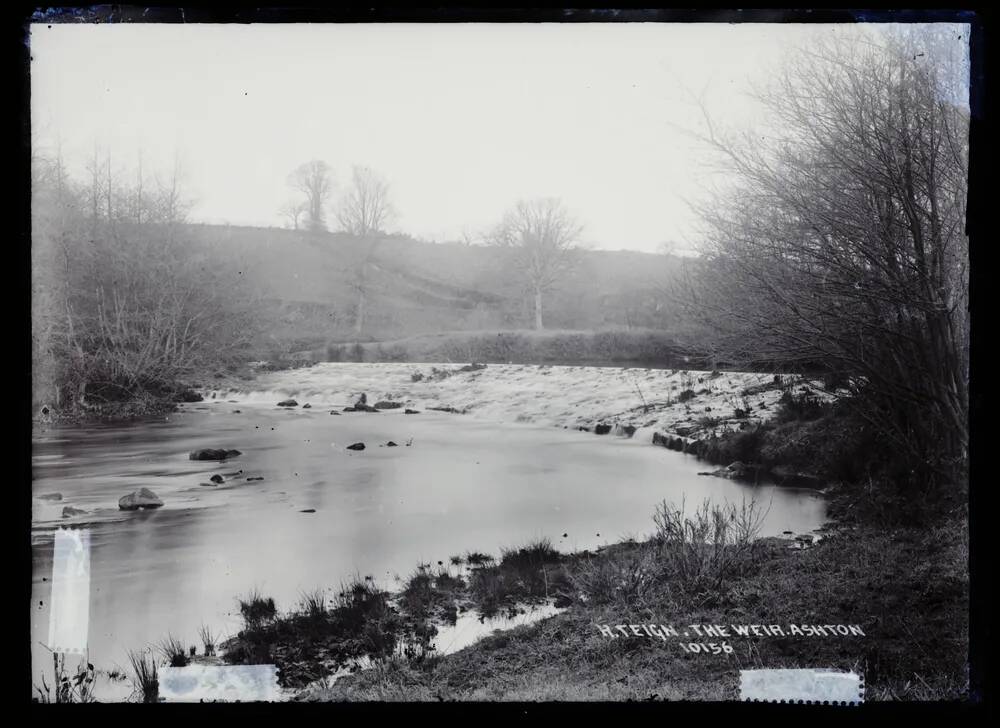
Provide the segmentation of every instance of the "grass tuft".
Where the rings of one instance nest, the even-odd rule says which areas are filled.
[[[157,649],[171,667],[183,667],[187,665],[189,661],[185,646],[180,640],[169,634],[157,644]]]
[[[128,655],[132,673],[131,677],[136,696],[140,698],[142,703],[157,703],[159,699],[159,692],[158,669],[155,659],[151,651],[147,649],[142,651],[129,651]]]

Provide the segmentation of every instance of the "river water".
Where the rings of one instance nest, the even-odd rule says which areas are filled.
[[[473,550],[494,554],[537,537],[548,537],[562,552],[589,548],[651,533],[653,507],[662,500],[697,505],[704,499],[734,502],[753,497],[767,509],[763,535],[811,531],[824,522],[825,504],[816,492],[740,483],[696,474],[709,468],[693,458],[640,441],[528,424],[498,423],[467,416],[425,411],[415,416],[396,411],[331,415],[330,408],[285,409],[264,403],[211,401],[158,420],[111,426],[35,428],[33,453],[33,586],[32,612],[33,676],[51,668],[51,659],[41,644],[48,641],[54,531],[61,526],[90,531],[89,658],[98,667],[126,666],[126,650],[144,647],[170,634],[193,646],[202,623],[227,636],[240,628],[236,597],[253,589],[274,597],[280,609],[293,607],[305,590],[334,588],[351,575],[369,575],[390,588],[422,562],[433,564]],[[141,487],[152,489],[166,504],[154,511],[122,512],[117,499]],[[225,463],[190,461],[188,451],[203,447],[239,449],[243,454]],[[222,485],[204,486],[215,473],[226,477]],[[85,512],[63,519],[65,505]],[[364,452],[345,449],[355,441],[367,444]],[[59,502],[40,498],[56,492],[63,496]]]

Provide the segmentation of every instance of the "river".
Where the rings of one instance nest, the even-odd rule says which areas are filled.
[[[473,550],[495,554],[533,538],[548,537],[562,552],[583,549],[651,533],[653,507],[662,500],[697,505],[705,498],[720,502],[754,498],[768,509],[762,535],[808,532],[824,523],[825,503],[816,492],[697,476],[708,467],[693,458],[636,440],[531,424],[495,422],[470,416],[433,412],[330,413],[331,405],[286,409],[264,402],[213,400],[160,419],[112,426],[35,427],[33,454],[33,591],[32,612],[33,676],[51,668],[51,659],[40,643],[47,643],[54,532],[61,526],[90,531],[89,658],[100,667],[126,666],[126,652],[172,635],[193,646],[202,623],[225,635],[239,628],[236,597],[255,588],[289,609],[306,590],[335,587],[352,575],[370,575],[391,589],[421,562],[433,564]],[[166,503],[160,510],[120,512],[118,498],[143,486],[152,490]],[[224,463],[190,461],[188,451],[203,447],[239,449],[243,454]],[[215,473],[226,476],[222,485],[204,486]],[[62,518],[64,506],[80,509],[83,514]],[[355,441],[367,444],[364,452],[345,449]],[[42,495],[60,493],[62,501],[43,500]]]

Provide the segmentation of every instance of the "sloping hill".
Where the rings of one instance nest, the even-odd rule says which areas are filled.
[[[530,303],[519,277],[500,250],[482,246],[418,241],[402,235],[385,236],[371,245],[344,233],[317,234],[279,229],[191,224],[188,232],[214,249],[227,261],[240,285],[248,285],[264,301],[269,339],[285,348],[310,348],[328,341],[387,340],[416,334],[483,329],[525,328],[532,322]],[[585,330],[620,327],[670,328],[670,312],[661,289],[678,262],[671,257],[628,251],[581,251],[576,266],[546,298],[545,323],[551,328]],[[353,329],[357,300],[358,262],[370,247],[366,327],[360,338]]]

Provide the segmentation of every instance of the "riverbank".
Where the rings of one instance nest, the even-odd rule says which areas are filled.
[[[684,589],[668,570],[656,542],[624,545],[592,559],[577,558],[575,573],[588,600],[574,602],[564,613],[528,627],[492,636],[461,652],[421,667],[396,658],[303,696],[318,700],[737,700],[740,669],[757,668],[828,668],[859,671],[865,678],[865,700],[953,700],[967,696],[968,619],[967,538],[963,524],[951,522],[929,532],[903,531],[884,533],[862,528],[832,534],[815,546],[799,550],[768,542],[746,564],[745,574],[734,574],[716,590]],[[662,639],[640,628],[636,635],[629,625],[672,625],[689,636]],[[735,628],[742,625],[778,625],[785,635],[737,636]],[[692,643],[728,643],[733,653],[693,653],[681,645]],[[697,637],[690,625],[725,625],[731,638]],[[854,625],[864,633],[845,636],[838,631],[803,632],[810,625]],[[792,635],[792,625],[798,625],[804,634]]]
[[[328,612],[315,604],[265,625],[248,628],[228,645],[230,662],[277,661],[287,684],[300,685],[309,675],[334,674],[332,656],[372,649],[376,654],[366,669],[315,680],[296,694],[299,701],[602,700],[738,700],[739,670],[759,668],[827,668],[856,671],[865,677],[865,700],[952,700],[966,697],[968,640],[967,532],[964,524],[956,520],[927,531],[838,528],[814,545],[794,549],[786,539],[729,542],[733,555],[695,575],[667,529],[645,542],[629,541],[595,551],[563,555],[537,543],[479,563],[463,579],[444,567],[419,569],[394,601],[359,582],[347,588]],[[531,625],[496,633],[456,653],[442,657],[426,651],[430,618],[497,596],[508,605],[555,597],[563,612]]]

